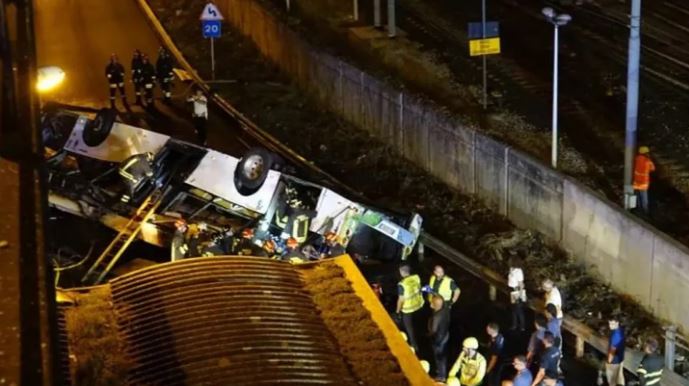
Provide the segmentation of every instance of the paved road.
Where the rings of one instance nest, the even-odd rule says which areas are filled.
[[[57,90],[47,95],[44,99],[69,104],[93,107],[104,107],[108,105],[108,86],[105,75],[105,67],[112,53],[117,53],[129,76],[131,55],[135,49],[140,49],[154,62],[161,44],[134,0],[104,1],[94,5],[92,0],[70,0],[60,1],[36,0],[35,11],[38,64],[60,66],[66,73],[65,83]],[[118,99],[121,120],[189,141],[196,140],[189,118],[190,109],[184,101],[188,86],[184,84],[175,84],[172,109],[158,101],[155,113],[146,113],[141,108],[133,106],[127,110]],[[247,146],[234,140],[237,128],[211,111],[208,142],[212,148],[234,155],[239,155]],[[129,101],[134,102],[134,92],[128,76],[126,86]]]

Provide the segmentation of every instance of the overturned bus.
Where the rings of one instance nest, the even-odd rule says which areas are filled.
[[[258,237],[281,240],[291,236],[303,244],[332,231],[351,256],[384,260],[405,260],[411,252],[421,231],[422,219],[417,213],[400,213],[376,208],[350,199],[333,190],[299,177],[294,166],[286,163],[278,156],[262,148],[250,148],[239,158],[152,131],[118,122],[114,111],[105,109],[89,113],[57,109],[43,115],[42,126],[46,148],[51,205],[63,211],[99,221],[117,230],[145,204],[155,198],[154,214],[144,219],[144,229],[139,237],[150,243],[168,247],[175,233],[175,220],[203,224],[209,233],[226,234],[248,227],[255,228]]]

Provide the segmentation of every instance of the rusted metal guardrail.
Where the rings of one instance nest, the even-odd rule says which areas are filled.
[[[236,120],[245,132],[255,138],[271,150],[277,152],[296,164],[306,167],[320,176],[326,182],[360,198],[364,197],[361,193],[344,184],[334,177],[307,160],[258,127],[217,94],[210,94],[210,87],[200,78],[195,70],[186,60],[145,0],[136,0],[147,19],[162,41],[178,62],[193,78],[196,85],[211,95],[211,100],[229,116]],[[498,289],[503,292],[507,292],[506,279],[496,272],[485,267],[452,248],[438,239],[424,232],[421,236],[420,241],[430,248],[482,280],[489,283],[491,300],[495,298],[495,294]],[[564,328],[575,336],[577,340],[576,349],[578,355],[583,355],[585,343],[601,352],[607,352],[607,340],[597,335],[593,330],[576,320],[566,317],[563,324]],[[669,386],[689,386],[689,381],[670,371],[666,371],[661,384]],[[626,369],[634,373],[643,355],[637,350],[629,350],[625,364]],[[536,309],[536,305],[532,303],[532,307]]]

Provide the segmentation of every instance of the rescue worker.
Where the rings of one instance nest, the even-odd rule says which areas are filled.
[[[429,302],[433,294],[438,294],[443,298],[445,306],[448,308],[455,304],[459,297],[461,292],[455,281],[444,273],[444,268],[440,265],[435,265],[433,274],[430,278],[428,286],[432,293],[428,295]]]
[[[561,327],[563,318],[562,299],[561,294],[559,290],[554,284],[552,280],[547,279],[542,282],[542,287],[545,293],[544,304],[553,304],[556,308],[556,313],[555,317],[559,322]]]
[[[262,253],[256,256],[263,257],[267,257],[273,259],[277,258],[276,257],[276,245],[274,241],[270,239],[268,239],[263,242],[262,249]]]
[[[153,163],[154,155],[150,152],[139,154],[131,156],[121,163],[118,169],[118,172],[128,186],[128,194],[124,194],[120,199],[124,202],[129,202],[137,190],[145,180],[150,178],[154,175]]]
[[[189,97],[186,101],[193,104],[192,120],[197,135],[198,141],[202,146],[206,146],[207,134],[206,124],[208,119],[208,114],[207,99],[202,90],[197,88],[195,95]]]
[[[492,322],[486,326],[486,332],[490,338],[489,357],[486,372],[489,380],[488,385],[491,386],[499,386],[501,380],[503,369],[508,362],[505,356],[505,340],[503,336],[499,331],[499,324]]]
[[[242,237],[237,246],[236,251],[237,255],[252,256],[256,256],[261,253],[261,249],[253,242],[254,234],[254,230],[251,228],[246,228],[242,230]]]
[[[112,108],[115,108],[115,101],[117,90],[119,90],[123,102],[126,106],[126,96],[124,87],[125,69],[119,62],[116,54],[113,53],[110,58],[110,61],[106,67],[105,72],[109,85],[109,97]]]
[[[641,208],[645,214],[649,214],[649,200],[648,191],[650,184],[650,173],[655,171],[655,166],[649,155],[649,148],[646,146],[640,146],[638,150],[638,154],[636,155],[634,165],[633,188],[638,198]]]
[[[295,263],[300,263],[308,261],[306,257],[299,249],[299,243],[295,238],[291,237],[286,240],[286,248],[285,253],[282,257],[282,259]]]
[[[479,346],[478,341],[475,337],[467,337],[463,343],[463,349],[450,371],[447,385],[476,386],[481,384],[485,375],[487,366],[485,358],[477,351]]]
[[[325,232],[324,238],[325,242],[321,249],[321,258],[330,257],[335,257],[340,256],[346,253],[344,246],[337,241],[337,234],[331,231]]]
[[[171,92],[172,82],[174,78],[173,68],[174,66],[173,60],[171,56],[164,47],[161,47],[158,53],[158,57],[156,63],[156,70],[159,83],[164,99],[164,103],[169,104],[171,97]]]
[[[544,346],[544,350],[540,359],[540,367],[533,380],[532,386],[539,386],[546,376],[557,379],[559,370],[559,364],[561,357],[560,349],[554,345],[555,339],[552,333],[548,331],[546,331],[542,340]]]
[[[438,294],[431,295],[430,305],[433,313],[429,321],[429,335],[431,339],[435,363],[435,380],[441,382],[445,382],[447,375],[447,352],[446,348],[449,340],[450,313],[450,309],[444,305],[444,299]]]
[[[644,356],[637,370],[637,375],[640,381],[639,386],[647,386],[660,385],[660,379],[661,381],[664,365],[664,358],[656,353],[658,346],[658,341],[654,338],[647,338],[644,348]]]
[[[136,100],[135,104],[141,106],[142,104],[142,93],[143,87],[142,76],[143,62],[142,53],[137,48],[134,52],[131,62],[131,66],[132,82],[134,86]]]
[[[421,292],[421,281],[418,275],[411,275],[411,269],[409,265],[402,265],[399,269],[401,280],[398,284],[398,298],[396,308],[396,314],[400,316],[402,321],[403,327],[408,337],[408,342],[413,349],[418,353],[418,347],[414,331],[414,320],[415,316],[424,304],[424,299]]]
[[[526,358],[530,365],[535,359],[537,360],[540,356],[544,349],[543,344],[543,339],[547,330],[547,318],[543,315],[539,314],[535,316],[534,324],[536,329],[532,334],[529,341]]]
[[[155,69],[149,60],[147,55],[145,53],[142,57],[141,82],[144,88],[144,92],[146,107],[153,108],[154,99],[153,92],[153,88],[155,83],[156,77]]]
[[[172,239],[171,248],[171,261],[175,261],[186,257],[189,248],[185,241],[185,235],[188,229],[188,224],[182,219],[175,221],[175,231],[174,235]]]

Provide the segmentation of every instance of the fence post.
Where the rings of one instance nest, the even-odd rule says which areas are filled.
[[[670,371],[674,371],[675,356],[676,344],[676,336],[677,328],[673,325],[665,327],[665,367],[669,369]]]

